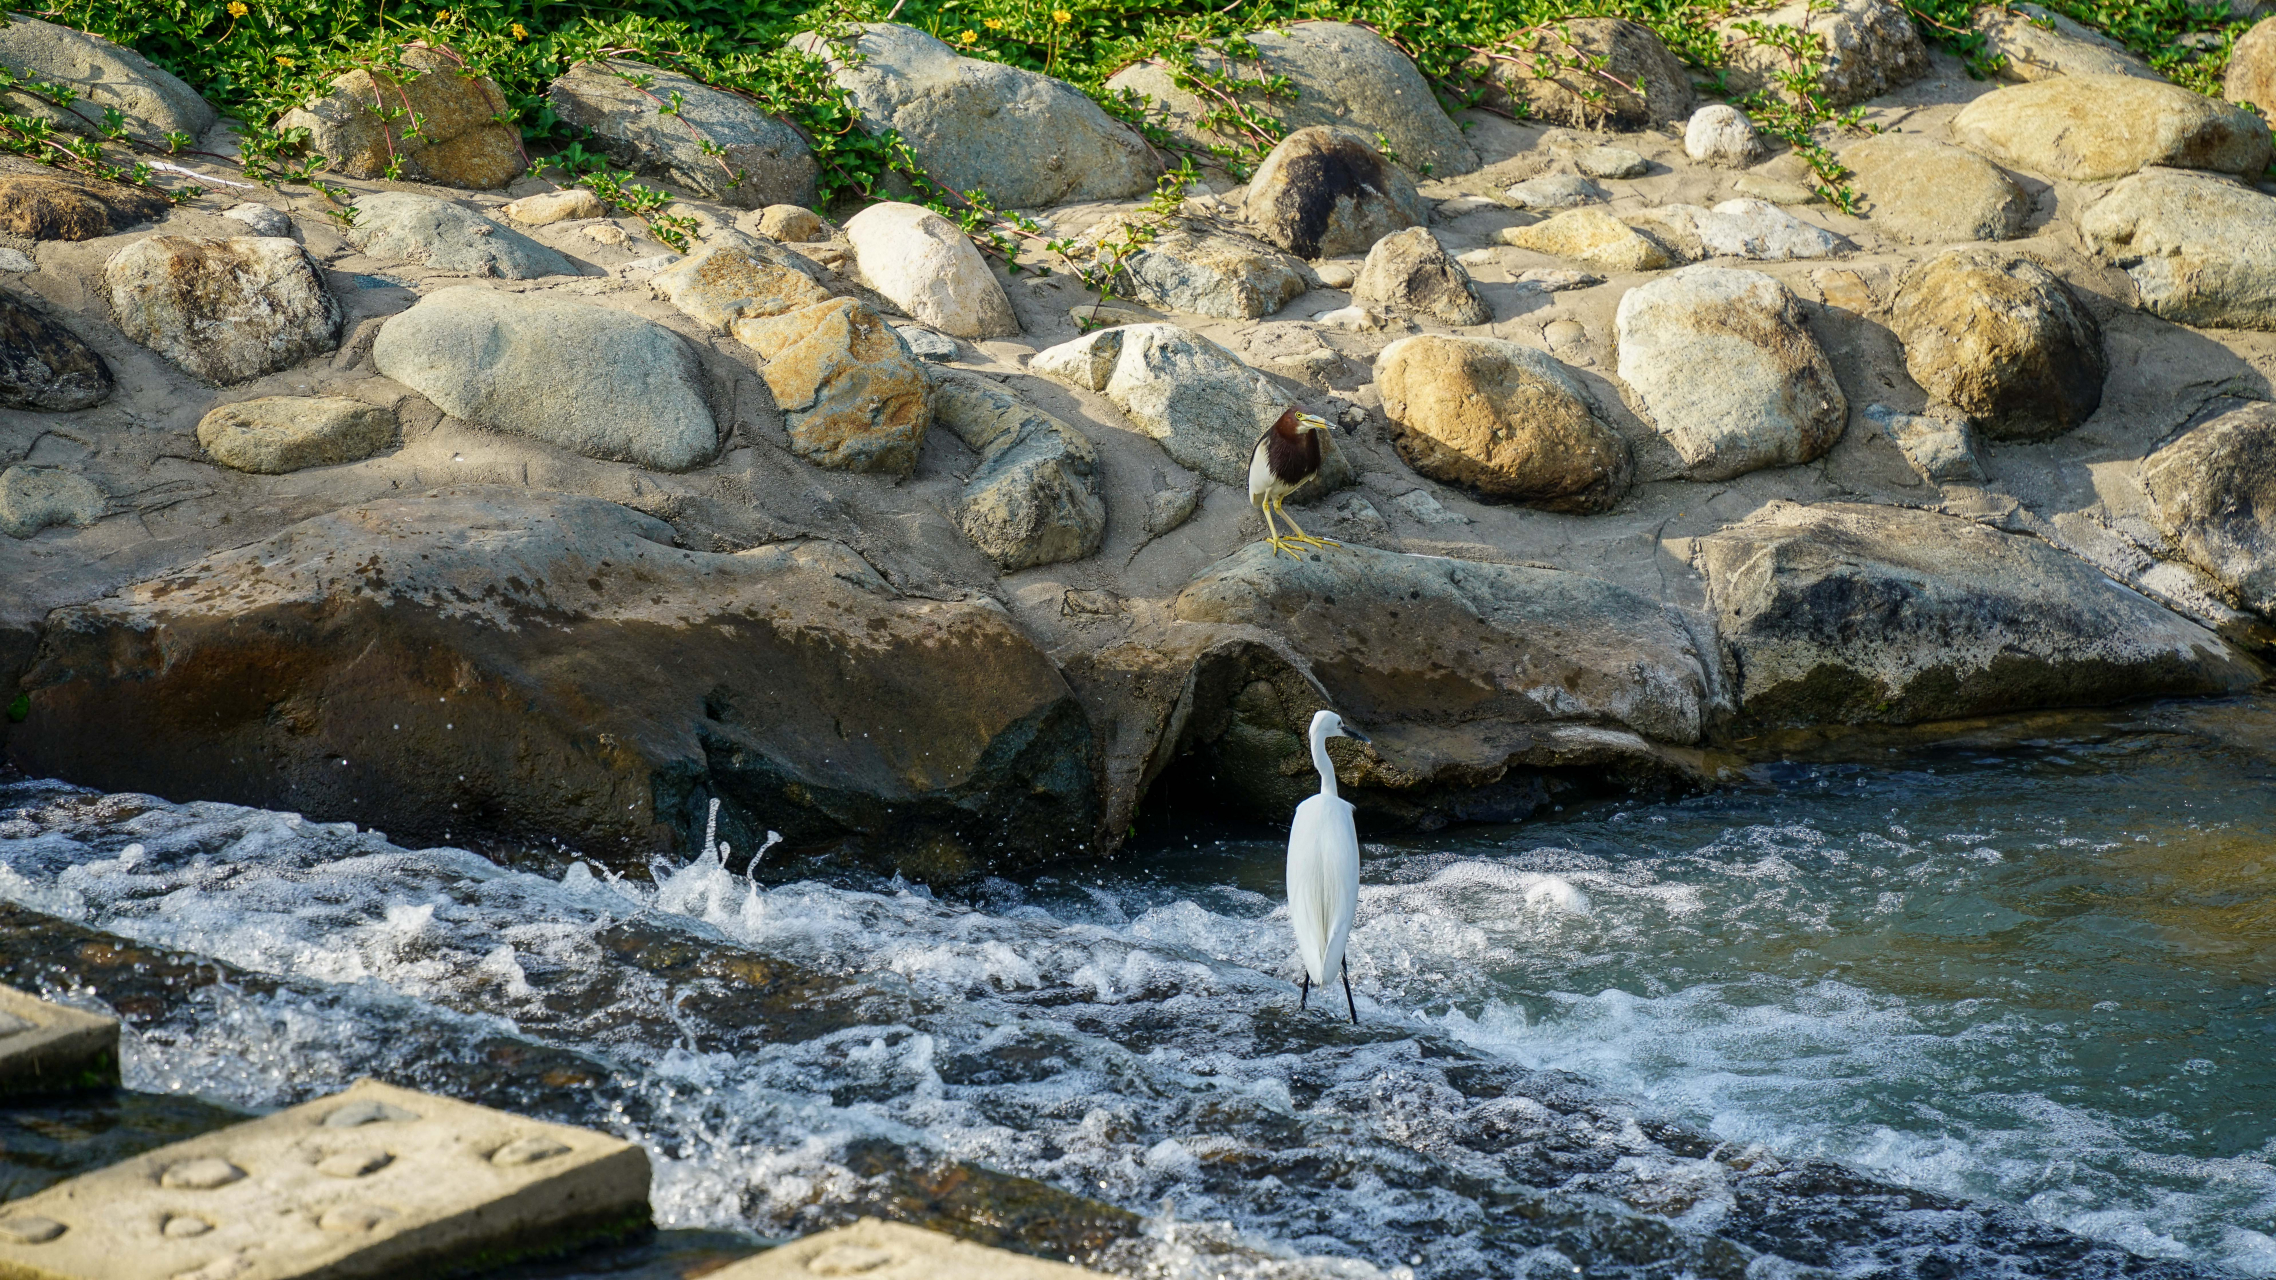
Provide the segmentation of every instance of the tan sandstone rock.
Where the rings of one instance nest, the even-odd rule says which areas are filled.
[[[724,333],[738,320],[779,315],[830,300],[834,295],[814,278],[818,270],[798,255],[760,241],[742,246],[722,239],[698,246],[696,250],[651,278],[651,289],[690,316]]]
[[[1586,389],[1554,358],[1533,349],[1493,338],[1422,335],[1392,343],[1376,358],[1375,375],[1387,416],[1402,429],[1394,442],[1402,457],[1419,473],[1490,496],[1551,510],[1591,513],[1617,505],[1632,478],[1633,464],[1627,443],[1601,420]]]
[[[2021,235],[2032,206],[2029,195],[1998,167],[1969,150],[1915,136],[1885,134],[1862,139],[1840,149],[1840,162],[1853,171],[1855,184],[1864,196],[1864,210],[1875,226],[1916,244],[2009,240]]]
[[[528,225],[549,225],[556,222],[602,217],[606,215],[606,207],[593,192],[580,186],[527,196],[500,207],[499,212],[512,220]]]
[[[2253,104],[2265,117],[2276,118],[2276,16],[2263,19],[2238,39],[2232,50],[2223,88],[2224,96],[2230,101]]]
[[[853,298],[835,298],[779,315],[738,319],[731,328],[735,337],[765,358],[760,372],[783,413],[793,452],[815,465],[842,470],[907,475],[913,471],[931,416],[929,382],[919,362],[900,335],[874,310]]]
[[[393,441],[398,426],[394,411],[344,397],[266,397],[220,406],[201,418],[196,431],[200,445],[221,464],[242,472],[276,475],[311,467],[337,465],[367,458]]]
[[[1674,263],[1662,244],[1602,210],[1586,207],[1566,211],[1533,226],[1509,228],[1500,234],[1504,243],[1538,252],[1583,261],[1609,271],[1632,272],[1663,269]]]
[[[395,165],[402,179],[463,188],[489,189],[507,186],[528,164],[506,97],[494,79],[472,73],[456,50],[415,41],[400,48],[401,67],[375,71],[358,68],[335,78],[331,93],[286,113],[278,122],[280,129],[309,128],[309,147],[335,171],[360,179],[382,178]],[[383,121],[375,105],[407,114]]]
[[[2074,182],[2102,181],[2127,176],[2151,165],[2255,175],[2267,167],[2272,154],[2268,125],[2249,112],[2165,82],[2118,75],[2074,75],[2007,87],[1976,98],[1952,119],[1952,137],[2000,164]]]
[[[2006,249],[1952,249],[1908,271],[1894,300],[1892,328],[1904,344],[1907,370],[1932,396],[1963,411],[1980,430],[1994,439],[2043,441],[2082,425],[2100,405],[2108,366],[2099,325],[2066,283],[2033,258]]]

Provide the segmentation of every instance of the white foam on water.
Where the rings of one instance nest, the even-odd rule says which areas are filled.
[[[612,1122],[654,1152],[659,1221],[791,1231],[817,1203],[852,1203],[862,1186],[841,1160],[848,1143],[873,1137],[986,1164],[1129,1206],[1182,1202],[1205,1220],[1149,1225],[1150,1254],[1127,1267],[1172,1279],[1384,1276],[1407,1240],[1445,1240],[1432,1267],[1570,1276],[1572,1259],[1546,1246],[1514,1260],[1479,1252],[1477,1208],[1454,1193],[1396,1185],[1401,1147],[1445,1148],[1432,1126],[1447,1104],[1415,1070],[1412,1041],[1248,1055],[1222,1047],[1212,1019],[1292,1003],[1295,963],[1283,905],[1248,891],[1114,883],[980,910],[902,885],[866,890],[802,883],[762,889],[717,850],[642,883],[576,863],[560,881],[508,871],[460,849],[403,850],[354,827],[220,805],[158,806],[88,843],[53,833],[0,842],[0,898],[261,973],[324,986],[264,995],[209,988],[186,1024],[130,1040],[129,1083],[265,1107],[296,1100],[444,1041],[523,1033],[597,1055],[631,1084],[641,1108]],[[1949,895],[1961,865],[1988,866],[1981,836],[1947,844],[1870,835],[1839,841],[1807,825],[1743,827],[1676,855],[1618,865],[1570,849],[1533,847],[1441,857],[1413,878],[1363,885],[1350,965],[1365,1019],[1438,1035],[1528,1068],[1574,1071],[1742,1147],[1839,1160],[1913,1186],[2019,1204],[2044,1219],[2152,1256],[2205,1257],[2246,1275],[2276,1275],[2276,1150],[2220,1160],[2173,1156],[2170,1136],[2035,1093],[1968,1087],[1970,1063],[2050,1034],[2016,1010],[1974,1017],[1832,978],[1687,975],[1662,961],[1685,944],[1831,936],[1846,913],[1898,918],[1916,894]],[[691,989],[608,963],[602,936],[634,924],[777,957],[947,1011],[905,1021],[896,1013],[796,1040],[737,1039],[682,1011]],[[1227,1189],[1220,1174],[1274,1144],[1272,1123],[1312,1116],[1322,1084],[1363,1092],[1386,1145],[1335,1154],[1353,1167],[1333,1188],[1278,1202],[1260,1180]],[[1729,1207],[1718,1165],[1656,1155],[1640,1133],[1622,1139],[1621,1174],[1666,1194],[1670,1219],[1707,1230]],[[1936,1098],[1958,1088],[1974,1099],[1967,1117],[1941,1114]],[[547,995],[589,990],[600,1008],[551,1008]],[[1619,986],[1562,989],[1600,970],[1626,974]],[[1032,1048],[1040,1065],[974,1083]],[[1221,1133],[1194,1126],[1196,1109],[1235,1118]],[[431,1030],[408,1044],[396,1031],[414,1021]]]

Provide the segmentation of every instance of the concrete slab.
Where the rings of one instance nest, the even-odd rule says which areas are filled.
[[[860,1280],[1097,1280],[1097,1274],[1069,1265],[966,1242],[941,1233],[865,1217],[852,1225],[820,1232],[708,1274],[707,1280],[838,1280],[857,1276]]]
[[[339,1094],[161,1148],[0,1206],[0,1280],[318,1280],[437,1275],[484,1269],[647,1227],[650,1168],[643,1149],[603,1134],[535,1120],[366,1080]]]
[[[119,1021],[44,1001],[11,987],[0,986],[0,1095],[52,1093],[91,1088],[109,1088],[119,1086]]]

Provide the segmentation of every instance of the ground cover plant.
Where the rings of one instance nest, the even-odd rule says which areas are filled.
[[[413,41],[444,47],[501,86],[535,172],[591,186],[605,201],[646,220],[660,240],[684,248],[686,228],[664,211],[669,197],[608,168],[545,103],[546,85],[575,63],[608,56],[654,63],[748,98],[806,134],[820,163],[822,204],[841,208],[883,193],[915,198],[957,218],[984,248],[1009,261],[1020,238],[1045,243],[1034,223],[998,210],[986,192],[951,192],[933,183],[896,137],[867,135],[822,60],[786,47],[789,36],[812,30],[847,51],[854,23],[889,18],[928,30],[965,54],[1055,75],[1075,83],[1166,151],[1180,180],[1199,162],[1242,176],[1278,141],[1282,129],[1264,106],[1295,89],[1254,68],[1243,33],[1319,18],[1366,23],[1409,55],[1450,108],[1481,106],[1481,89],[1464,64],[1496,57],[1545,76],[1583,67],[1530,51],[1534,33],[1576,16],[1621,16],[1652,28],[1712,92],[1721,91],[1722,41],[1714,26],[1742,9],[1694,0],[1242,0],[1220,7],[1207,0],[897,0],[639,0],[625,5],[552,0],[463,0],[446,8],[384,0],[67,0],[34,15],[113,38],[179,75],[242,125],[241,163],[259,180],[307,184],[346,204],[298,133],[275,126],[284,112],[326,92],[333,78],[358,66],[385,77]],[[2182,85],[2215,93],[2233,42],[2248,26],[2217,0],[2053,0],[2047,6],[2120,39]],[[1859,126],[1859,113],[1829,110],[1815,88],[1823,52],[1818,36],[1748,27],[1787,52],[1786,94],[1734,99],[1811,164],[1829,201],[1850,209],[1855,195],[1827,143]],[[190,139],[139,143],[114,129],[106,143],[56,134],[36,118],[0,113],[0,146],[42,160],[154,186],[149,153],[188,150]],[[1146,102],[1106,89],[1114,71],[1146,57],[1168,61],[1182,85],[1218,106],[1206,122],[1233,141],[1195,150],[1159,128]],[[1925,36],[1964,57],[1979,76],[1996,71],[1967,25],[1975,0],[1907,0]],[[1055,258],[1107,292],[1117,254],[1082,264],[1052,241]],[[1,86],[55,101],[69,90],[13,81]],[[416,137],[416,118],[388,121],[398,137]],[[1225,56],[1200,66],[1193,51],[1207,45]],[[1154,207],[1174,208],[1175,180]]]

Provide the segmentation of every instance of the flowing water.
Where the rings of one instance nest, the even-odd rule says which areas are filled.
[[[2159,706],[2055,721],[2024,745],[1884,744],[1865,762],[1761,764],[1718,793],[1673,802],[1582,805],[1523,824],[1370,841],[1350,966],[1362,1025],[1341,1021],[1341,991],[1298,1012],[1276,840],[1212,835],[1157,811],[1147,840],[1120,860],[935,894],[908,884],[747,879],[748,850],[618,878],[557,856],[491,860],[258,810],[91,795],[40,782],[0,786],[0,886],[12,979],[130,1019],[129,1086],[254,1109],[292,1103],[369,1072],[618,1131],[650,1147],[660,1222],[755,1242],[876,1211],[1131,1274],[1170,1278],[1650,1275],[2276,1274],[2276,703]]]

